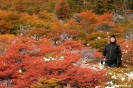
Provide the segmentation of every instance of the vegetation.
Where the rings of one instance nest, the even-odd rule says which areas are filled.
[[[123,88],[129,87],[133,87],[133,74],[132,70],[133,64],[133,16],[132,12],[133,10],[133,0],[37,0],[0,0],[0,64],[0,88],[62,88],[69,87],[76,88],[96,88],[109,86]],[[118,68],[108,68],[98,63],[103,59],[102,52],[104,47],[109,41],[109,35],[115,34],[117,39],[117,43],[121,46],[122,54],[122,66]]]

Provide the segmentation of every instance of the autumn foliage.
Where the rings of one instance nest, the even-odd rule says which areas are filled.
[[[104,75],[105,71],[99,70],[98,71],[90,69],[91,68],[84,68],[77,66],[76,66],[72,64],[76,62],[83,56],[78,53],[79,52],[72,52],[84,49],[84,46],[79,43],[75,41],[68,41],[58,46],[54,46],[50,41],[46,39],[38,41],[32,40],[33,39],[29,40],[27,37],[28,42],[21,42],[25,40],[17,40],[20,41],[20,42],[16,42],[15,44],[11,44],[9,48],[8,47],[5,53],[6,54],[1,55],[0,58],[0,63],[1,61],[0,68],[0,79],[7,80],[5,79],[9,79],[9,81],[7,82],[3,82],[5,83],[0,85],[2,86],[7,85],[13,88],[29,87],[33,84],[37,82],[39,78],[44,78],[49,79],[53,78],[60,79],[59,84],[60,85],[66,85],[67,83],[74,87],[87,86],[93,86],[93,87],[100,84],[100,82],[98,81],[104,82],[106,81],[106,77]]]
[[[133,83],[127,81],[128,77],[125,77],[125,81],[119,77],[119,73],[124,76],[128,73],[131,77],[131,69],[129,69],[133,67],[133,48],[132,43],[133,35],[132,37],[133,32],[132,23],[133,15],[131,14],[132,8],[132,0],[127,0],[124,2],[121,0],[113,1],[115,0],[51,0],[1,0],[0,7],[0,88],[62,88],[66,86],[74,88],[98,88],[105,87],[112,80],[113,83],[121,84],[125,83],[130,84],[133,84]],[[102,52],[104,47],[108,42],[111,34],[115,34],[117,39],[117,43],[121,46],[122,54],[122,64],[121,68],[116,68],[112,69],[105,66],[99,62],[103,59]],[[118,80],[113,78],[118,77]],[[128,7],[126,8],[119,8],[121,7]],[[125,73],[124,71],[129,71]]]
[[[126,40],[121,40],[117,41],[119,42],[121,47],[122,53],[122,66],[130,68],[131,66],[132,68],[133,60],[133,50],[132,41]]]
[[[70,17],[69,9],[70,9],[68,4],[67,1],[68,0],[59,0],[57,5],[56,6],[56,10],[55,8],[57,16],[57,17],[62,20],[67,19]]]

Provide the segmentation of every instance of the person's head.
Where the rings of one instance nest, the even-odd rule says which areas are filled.
[[[112,43],[116,43],[116,38],[114,34],[110,36],[110,42]]]

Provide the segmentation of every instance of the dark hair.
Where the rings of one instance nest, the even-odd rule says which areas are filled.
[[[110,37],[111,39],[111,37],[116,38],[114,34],[113,33]]]

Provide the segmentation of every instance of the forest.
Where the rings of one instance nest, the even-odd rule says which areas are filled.
[[[133,88],[133,0],[0,0],[0,88]],[[120,46],[122,51],[122,66],[114,68],[112,68],[105,66],[100,63],[103,59],[102,52],[106,44],[110,42],[109,39],[112,34],[116,35],[117,42]]]

